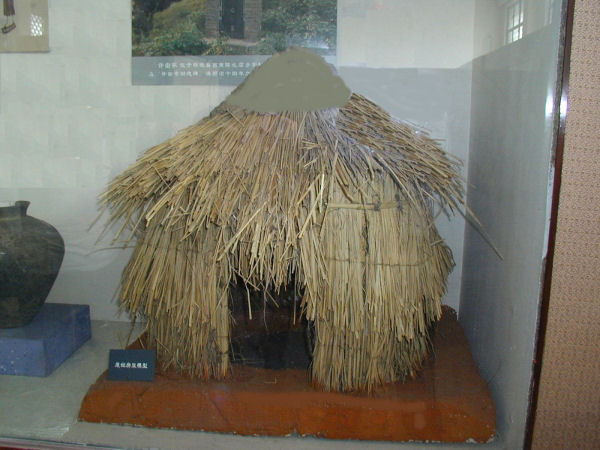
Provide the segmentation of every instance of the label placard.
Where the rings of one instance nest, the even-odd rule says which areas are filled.
[[[133,381],[154,381],[154,376],[155,362],[156,354],[154,350],[123,350],[111,349],[109,352],[109,367],[107,376],[108,380]]]

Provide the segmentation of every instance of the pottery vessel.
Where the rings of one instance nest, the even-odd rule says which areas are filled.
[[[64,241],[56,229],[48,223],[27,215],[28,201],[18,201],[12,206],[0,207],[0,328],[11,328],[24,326],[31,322],[42,307],[57,276],[64,256]]]

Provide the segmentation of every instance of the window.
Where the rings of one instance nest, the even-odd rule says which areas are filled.
[[[517,0],[509,3],[506,7],[506,32],[505,39],[507,44],[517,41],[523,37],[524,17],[523,4],[523,0]]]
[[[43,18],[37,15],[32,14],[31,17],[30,35],[33,36],[43,36],[44,33]]]

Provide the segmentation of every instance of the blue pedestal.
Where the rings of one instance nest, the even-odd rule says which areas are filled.
[[[76,350],[91,337],[90,313],[88,305],[82,305],[47,303],[30,324],[20,328],[0,329],[0,374],[6,375],[47,376]]]

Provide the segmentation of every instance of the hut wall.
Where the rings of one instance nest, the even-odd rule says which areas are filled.
[[[471,91],[471,70],[468,66],[454,69],[434,69],[423,71],[412,68],[378,69],[353,67],[340,67],[340,74],[352,91],[362,93],[386,110],[393,116],[403,118],[413,123],[420,124],[430,130],[433,138],[440,139],[444,150],[462,159],[464,161],[462,175],[466,178],[468,170],[468,158]],[[441,214],[436,223],[439,233],[450,247],[456,264],[449,276],[447,290],[443,303],[458,310],[463,259],[463,242],[465,222],[459,214],[449,219]]]

